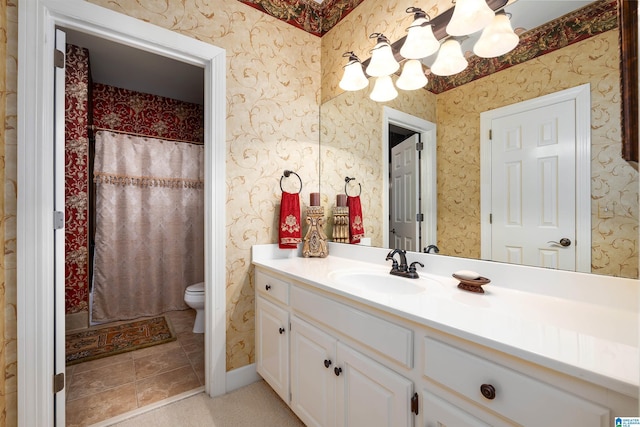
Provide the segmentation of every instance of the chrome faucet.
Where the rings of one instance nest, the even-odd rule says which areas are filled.
[[[418,261],[412,262],[410,266],[407,264],[406,255],[406,251],[401,249],[394,249],[387,254],[386,260],[392,260],[392,268],[389,274],[410,278],[418,278],[419,276],[416,270],[416,264],[420,265],[422,268],[424,265]],[[394,258],[395,254],[399,254],[400,259],[400,263]]]

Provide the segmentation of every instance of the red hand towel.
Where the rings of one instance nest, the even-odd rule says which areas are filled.
[[[364,229],[361,204],[359,196],[347,196],[347,204],[349,211],[349,241],[353,244],[360,243],[360,239],[364,237]]]
[[[280,211],[279,244],[280,249],[297,249],[297,244],[302,241],[301,235],[302,233],[300,219],[300,208],[299,193],[294,194],[286,192],[282,192]]]

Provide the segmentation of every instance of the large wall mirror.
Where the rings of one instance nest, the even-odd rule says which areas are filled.
[[[520,47],[502,59],[504,63],[473,61],[465,72],[444,81],[431,77],[426,89],[401,93],[392,101],[382,104],[368,99],[372,87],[356,92],[343,92],[323,102],[320,117],[321,187],[328,208],[335,206],[335,195],[345,193],[345,176],[354,177],[354,185],[362,185],[361,200],[366,233],[374,246],[394,247],[389,218],[389,151],[396,141],[419,131],[387,122],[385,107],[433,124],[436,128],[435,171],[435,194],[428,194],[430,176],[423,176],[419,201],[426,223],[435,223],[435,234],[423,233],[415,249],[421,251],[430,245],[437,245],[440,254],[482,259],[482,222],[488,220],[481,216],[481,113],[589,84],[590,122],[590,161],[587,166],[590,179],[586,215],[590,221],[590,264],[585,271],[597,274],[634,278],[638,278],[638,178],[637,163],[623,159],[623,142],[637,144],[637,117],[631,123],[630,107],[637,108],[637,99],[633,99],[635,106],[623,104],[626,93],[633,93],[630,86],[621,88],[621,74],[637,69],[637,52],[621,63],[621,52],[618,2],[614,0],[578,1],[519,0],[511,4],[526,3],[534,9],[551,9],[554,3],[562,4],[561,12],[532,28],[530,23],[519,24],[517,10],[510,10],[514,28],[523,27]],[[340,37],[333,34],[331,43],[344,51],[351,33],[341,44],[336,42]],[[637,40],[637,20],[633,29],[623,28]],[[621,125],[623,115],[626,127],[636,128],[635,132],[624,132]],[[427,195],[432,203],[424,203]],[[432,155],[426,150],[424,157]]]

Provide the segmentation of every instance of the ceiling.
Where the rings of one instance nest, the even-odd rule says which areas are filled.
[[[90,51],[90,64],[93,81],[99,83],[199,104],[203,104],[204,82],[203,69],[199,67],[140,50],[112,41],[96,37],[76,31],[65,29],[67,36],[67,43],[86,48]],[[528,30],[589,4],[594,0],[573,1],[569,0],[518,0],[504,7],[506,11],[512,14],[512,27]],[[463,51],[471,51],[479,33],[463,42]],[[429,57],[424,61],[429,64]]]

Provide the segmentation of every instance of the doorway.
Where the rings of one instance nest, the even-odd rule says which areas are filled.
[[[590,145],[590,85],[581,86],[486,112],[481,114],[481,234],[482,258],[498,261],[573,271],[591,272]]]
[[[437,218],[436,159],[436,125],[430,122],[392,108],[383,106],[383,115],[383,192],[385,199],[383,203],[383,225],[383,247],[421,251],[428,245],[436,244],[437,240],[436,226]],[[397,148],[396,165],[409,162],[413,165],[405,168],[398,167],[396,170],[400,175],[395,178],[397,184],[394,189],[392,169],[392,146],[402,147],[396,143],[407,139],[411,140],[403,144],[405,149]],[[399,224],[408,231],[402,232],[408,236],[395,238],[401,228],[397,228],[395,234],[391,231]],[[412,193],[411,200],[404,200],[410,197],[404,197],[408,193]],[[395,214],[391,204],[396,204]],[[420,221],[415,215],[421,215]],[[416,149],[420,148],[418,156]],[[405,218],[400,220],[400,216]]]
[[[20,425],[64,425],[64,388],[57,394],[53,392],[54,384],[62,385],[61,380],[54,380],[65,371],[52,363],[55,355],[64,354],[64,337],[60,337],[60,325],[64,325],[64,310],[54,309],[54,301],[60,301],[60,295],[64,295],[64,276],[60,281],[60,256],[54,259],[55,233],[52,218],[55,207],[51,183],[56,172],[61,170],[53,165],[55,125],[53,88],[54,76],[54,31],[56,27],[67,28],[125,44],[129,46],[202,67],[205,77],[205,276],[206,289],[205,390],[210,395],[223,394],[226,390],[225,344],[225,256],[224,239],[219,239],[225,232],[224,215],[213,215],[214,211],[225,203],[225,51],[219,48],[86,2],[72,4],[50,0],[19,3],[19,61],[21,65],[18,71],[18,186],[17,271],[18,307],[18,330],[18,421]]]

